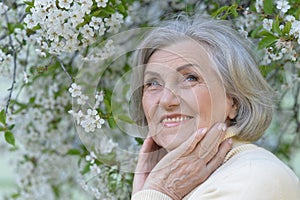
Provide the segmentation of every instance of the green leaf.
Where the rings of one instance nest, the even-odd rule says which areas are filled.
[[[15,146],[15,138],[12,132],[8,131],[6,131],[5,134],[5,138],[6,142],[14,146]]]
[[[109,117],[107,120],[110,128],[113,129],[114,129],[118,126],[117,125],[114,118],[113,117]]]
[[[255,29],[251,31],[250,36],[251,38],[255,38],[258,37],[259,33],[259,32],[262,28],[264,26],[261,25],[255,28]]]
[[[109,14],[114,14],[116,12],[114,8],[108,5],[102,10]]]
[[[292,26],[292,23],[290,22],[286,22],[286,23],[283,29],[282,28],[282,33],[285,34],[289,34]]]
[[[34,6],[34,2],[32,1],[25,1],[23,2],[29,6],[33,6],[32,7]]]
[[[273,36],[268,36],[264,38],[259,42],[258,47],[258,49],[262,49],[266,47],[268,47],[274,43],[278,38],[279,37]]]
[[[269,31],[265,30],[264,30],[260,32],[256,35],[260,37],[264,36],[268,37],[269,36],[274,36],[274,34]]]
[[[6,116],[5,111],[3,108],[0,112],[0,124],[1,122],[4,126],[6,123]]]
[[[268,66],[264,65],[260,65],[262,66],[259,66],[260,71],[263,76],[266,77],[272,70],[273,72],[273,67],[269,65]]]
[[[237,9],[238,5],[237,4],[233,4],[232,7],[231,5],[229,9],[231,14],[235,17],[239,16],[238,15]]]
[[[272,30],[276,33],[280,35],[281,34],[281,30],[280,30],[279,25],[280,23],[279,22],[279,18],[277,15],[276,20],[274,20],[272,26]]]
[[[80,150],[76,149],[70,149],[69,151],[68,149],[67,155],[80,155],[81,154]]]
[[[267,14],[272,14],[273,12],[273,8],[274,4],[273,0],[264,0],[263,3],[264,12]]]
[[[117,8],[122,14],[126,13],[126,11],[125,7],[121,4],[120,3],[117,7]]]
[[[131,124],[135,123],[129,116],[125,115],[119,115],[118,114],[117,119],[119,119],[123,121]]]
[[[9,129],[7,130],[12,130],[14,128],[15,124],[13,124],[7,127]]]
[[[212,14],[213,17],[219,17],[221,13],[222,13],[228,10],[229,6],[224,6],[218,9],[218,10],[213,13]]]
[[[135,141],[140,145],[142,145],[144,140],[141,138],[135,138]]]
[[[111,105],[110,101],[108,99],[104,99],[104,101],[103,101],[105,105],[105,107],[108,113],[111,113],[112,112]]]
[[[90,170],[90,164],[88,164],[90,163],[86,164],[84,168],[81,172],[82,176],[83,175],[89,172]]]

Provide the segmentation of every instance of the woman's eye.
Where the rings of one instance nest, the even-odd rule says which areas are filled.
[[[187,75],[185,79],[185,80],[190,82],[194,81],[198,81],[198,77],[194,75],[190,74],[191,75]]]
[[[144,88],[147,89],[154,89],[161,86],[160,82],[157,80],[151,80],[147,81],[144,85]]]

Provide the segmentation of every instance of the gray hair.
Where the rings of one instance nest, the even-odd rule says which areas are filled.
[[[181,16],[176,19],[164,22],[160,27],[155,28],[145,37],[136,53],[136,67],[134,70],[132,78],[132,86],[135,90],[132,95],[131,103],[132,109],[132,116],[139,125],[146,124],[144,112],[142,107],[143,81],[145,67],[150,57],[156,50],[186,39],[191,38],[203,46],[216,64],[224,84],[227,95],[233,98],[238,107],[238,113],[233,123],[238,133],[236,137],[241,140],[254,141],[259,139],[270,124],[272,117],[272,103],[273,94],[272,90],[259,71],[256,59],[251,50],[251,43],[243,38],[229,25],[227,21],[215,20],[207,17],[199,16],[189,17],[185,16]]]

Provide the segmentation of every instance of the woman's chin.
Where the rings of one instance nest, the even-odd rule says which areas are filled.
[[[174,141],[166,139],[166,140],[163,139],[153,138],[157,145],[160,146],[165,149],[169,152],[175,149],[181,144],[180,141]]]

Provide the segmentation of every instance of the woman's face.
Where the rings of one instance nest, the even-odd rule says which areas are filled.
[[[142,104],[149,128],[149,135],[152,136],[155,142],[169,151],[172,150],[188,139],[197,129],[206,127],[209,128],[214,124],[218,122],[225,122],[230,118],[234,118],[236,109],[231,98],[227,96],[222,82],[215,70],[216,68],[204,48],[197,43],[192,41],[186,40],[155,51],[148,61],[145,69],[144,76]]]

